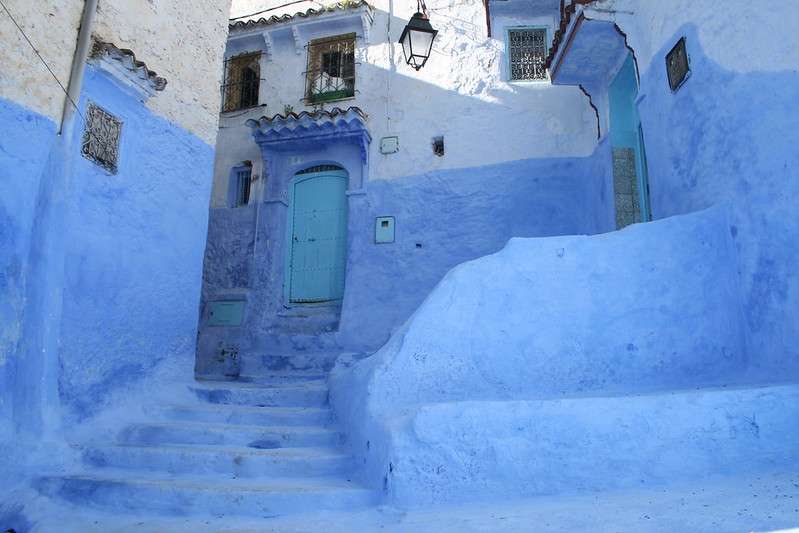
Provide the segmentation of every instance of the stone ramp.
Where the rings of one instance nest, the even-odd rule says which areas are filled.
[[[423,405],[388,422],[392,437],[388,445],[385,485],[396,503],[435,503],[532,495],[547,495],[664,486],[676,483],[697,481],[707,476],[790,470],[799,458],[799,385],[705,389],[609,397],[583,397],[521,401],[452,402]]]

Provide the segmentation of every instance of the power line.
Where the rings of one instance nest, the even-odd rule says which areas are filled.
[[[64,93],[69,102],[73,105],[80,116],[84,118],[76,104],[69,95],[67,90],[34,45],[20,25],[17,22],[2,0],[0,0],[0,4],[12,22],[17,28],[36,55],[56,82]]]
[[[292,5],[305,2],[315,3],[316,4],[323,7],[324,5],[320,2],[313,0],[296,0],[281,5],[269,8],[253,13],[236,17],[231,18],[228,20],[233,21],[251,17],[282,8]]]

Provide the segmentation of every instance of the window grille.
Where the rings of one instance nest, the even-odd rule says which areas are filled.
[[[222,88],[223,100],[223,112],[239,110],[244,109],[258,105],[259,101],[260,67],[260,53],[256,53],[234,57],[225,61],[224,74],[224,80]]]
[[[295,174],[298,175],[313,173],[329,171],[337,171],[344,170],[340,166],[334,165],[320,165],[314,166],[301,170]]]
[[[236,171],[236,179],[237,185],[236,192],[236,207],[244,206],[248,205],[250,196],[252,168],[245,168],[240,170]]]
[[[321,103],[355,96],[355,63],[354,58],[355,34],[351,33],[330,38],[313,40],[308,45],[305,98],[307,103]]]
[[[81,148],[81,152],[83,156],[114,174],[117,172],[119,152],[119,146],[122,124],[121,120],[93,103],[89,103],[86,110],[85,122]]]
[[[543,28],[537,29],[527,28],[529,29],[516,29],[508,31],[508,43],[511,80],[547,80],[546,68],[547,46],[547,30]]]
[[[686,47],[686,41],[683,36],[667,55],[666,60],[667,72],[670,89],[675,92],[685,83],[690,73],[689,59]]]

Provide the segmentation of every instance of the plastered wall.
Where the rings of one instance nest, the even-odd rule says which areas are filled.
[[[93,34],[100,39],[134,51],[137,58],[169,81],[166,90],[146,103],[153,112],[186,129],[211,145],[215,141],[221,72],[218,64],[222,54],[230,1],[203,0],[199,2],[183,0],[100,0]],[[0,97],[16,102],[57,122],[60,118],[65,94],[3,11],[0,13]],[[67,87],[84,2],[65,0],[51,0],[45,3],[25,0],[10,0],[5,4],[62,84]]]
[[[488,38],[484,9],[480,1],[434,0],[428,3],[431,23],[438,31],[430,61],[418,72],[405,64],[398,38],[416,8],[415,2],[389,2],[383,0],[371,3],[375,8],[367,44],[360,29],[356,43],[356,97],[325,106],[358,106],[369,115],[368,127],[373,139],[370,152],[369,180],[390,179],[447,169],[466,168],[532,158],[591,155],[596,146],[595,116],[584,95],[576,87],[554,87],[547,82],[507,83],[504,37],[506,27],[538,26],[552,28],[556,24],[557,2],[538,2],[535,11],[502,13],[495,18],[493,37]],[[307,57],[304,48],[299,54],[289,32],[275,33],[271,60],[262,60],[261,107],[244,112],[222,114],[212,205],[224,206],[230,167],[247,158],[257,162],[260,157],[245,120],[283,112],[286,105],[298,112],[308,108],[302,100]],[[268,2],[234,1],[231,11],[234,17],[270,7]],[[382,136],[399,136],[400,152],[388,155],[380,154],[379,143]],[[304,11],[317,4],[302,3],[258,15],[254,18]],[[445,157],[437,157],[431,149],[434,136],[445,136]],[[228,56],[259,49],[228,46]],[[333,28],[328,35],[340,34]]]

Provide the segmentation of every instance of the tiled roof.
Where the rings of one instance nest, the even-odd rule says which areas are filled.
[[[303,19],[310,18],[337,11],[355,10],[364,7],[371,12],[373,9],[369,3],[363,0],[346,0],[317,9],[311,8],[303,12],[298,12],[292,15],[288,14],[266,18],[230,21],[229,30],[239,30],[290,22],[296,19]]]
[[[329,110],[319,110],[310,112],[304,111],[298,114],[293,112],[286,114],[276,114],[270,117],[264,116],[257,120],[251,119],[245,123],[252,128],[267,128],[294,123],[302,123],[313,122],[317,124],[334,121],[338,118],[356,118],[362,121],[367,120],[367,115],[358,107],[352,106],[346,109],[336,107]]]
[[[546,60],[546,68],[551,68],[553,61],[559,50],[566,32],[576,11],[577,5],[589,5],[597,0],[574,0],[571,4],[562,10],[560,24],[558,30],[555,32],[550,52]]]
[[[90,55],[91,58],[98,58],[102,57],[119,63],[119,65],[130,71],[134,75],[141,80],[148,82],[151,87],[156,91],[163,91],[167,84],[167,80],[148,68],[145,63],[136,59],[134,52],[128,49],[121,49],[110,43],[95,40]]]

